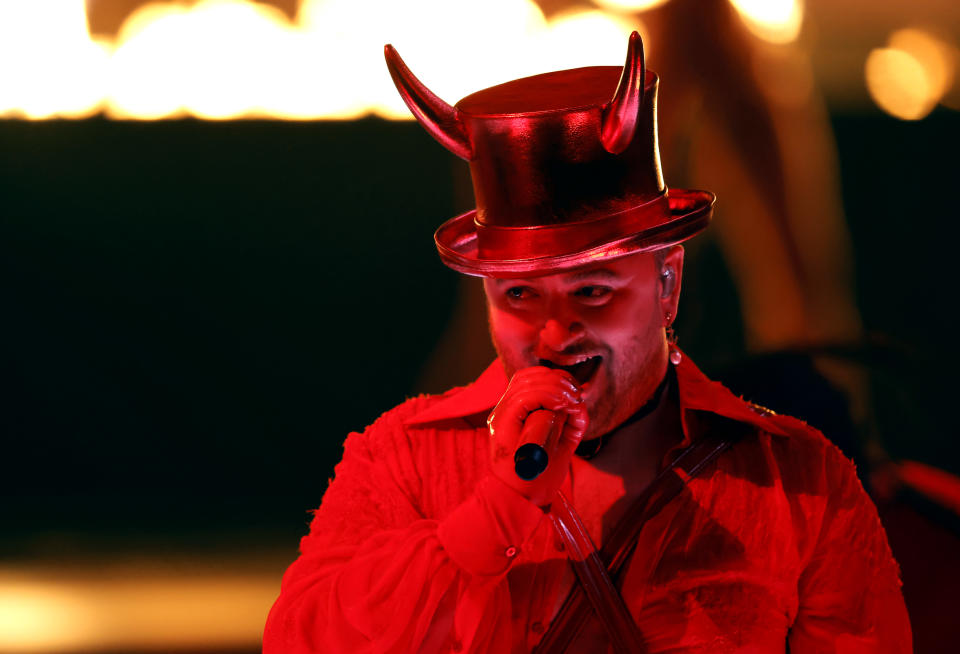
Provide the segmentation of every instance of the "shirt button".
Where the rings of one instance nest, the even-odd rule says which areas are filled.
[[[538,634],[542,634],[544,631],[544,626],[541,622],[537,621],[532,623],[530,628],[533,633]]]
[[[451,651],[458,652],[462,650],[462,644],[458,639],[454,639],[451,644]]]
[[[555,539],[554,544],[555,549],[559,552],[563,552],[565,548],[565,546],[562,540],[560,539]]]
[[[506,549],[504,553],[507,558],[513,558],[517,556],[518,552],[518,547],[511,546]]]

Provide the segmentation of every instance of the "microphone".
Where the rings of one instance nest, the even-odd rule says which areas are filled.
[[[553,430],[562,425],[562,421],[557,413],[544,409],[538,409],[528,415],[522,428],[520,440],[522,444],[517,449],[514,458],[516,475],[524,481],[532,481],[544,471],[548,464],[548,455],[544,447]]]

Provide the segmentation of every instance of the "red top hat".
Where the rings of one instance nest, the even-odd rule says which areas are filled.
[[[455,270],[477,276],[508,277],[546,274],[676,244],[704,229],[711,218],[714,194],[704,191],[667,189],[662,178],[657,140],[656,113],[657,75],[645,70],[641,37],[632,32],[625,67],[589,67],[548,73],[511,81],[468,95],[451,108],[414,77],[391,44],[384,47],[387,65],[400,94],[415,117],[440,144],[470,163],[477,208],[445,222],[434,237],[443,262]]]

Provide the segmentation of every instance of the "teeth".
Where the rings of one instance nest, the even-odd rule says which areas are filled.
[[[577,355],[563,363],[557,361],[546,359],[542,359],[541,362],[550,366],[557,367],[571,367],[585,362],[595,357],[589,355]]]

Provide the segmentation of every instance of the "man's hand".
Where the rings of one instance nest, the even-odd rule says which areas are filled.
[[[572,376],[565,371],[543,367],[530,367],[515,373],[502,397],[488,419],[491,438],[492,473],[538,506],[547,506],[552,502],[567,474],[570,460],[587,427],[588,417],[581,395],[581,390]],[[542,446],[549,456],[546,470],[533,481],[524,481],[517,476],[514,466],[514,455],[521,442],[521,436],[526,419],[531,413],[543,408],[556,414],[557,422]]]

